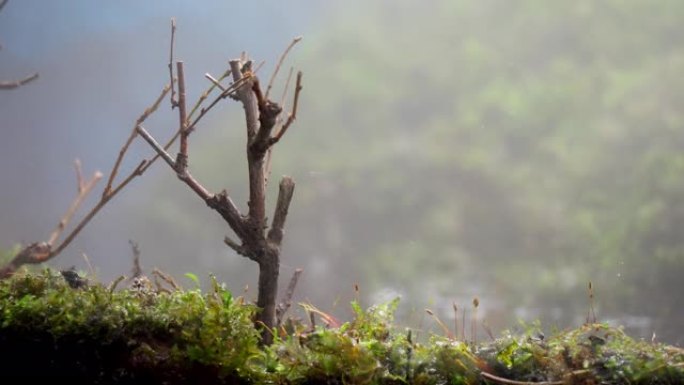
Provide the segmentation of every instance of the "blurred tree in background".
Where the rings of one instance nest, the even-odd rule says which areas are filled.
[[[508,327],[517,317],[541,318],[563,327],[583,321],[587,308],[586,283],[595,283],[600,319],[614,318],[641,334],[655,330],[659,338],[681,344],[678,327],[684,320],[684,233],[684,114],[680,106],[684,105],[684,3],[677,1],[509,1],[505,0],[420,2],[401,0],[390,2],[342,2],[330,8],[325,29],[307,39],[297,59],[309,78],[303,101],[299,126],[277,156],[275,177],[283,170],[306,170],[294,175],[299,182],[282,263],[307,269],[299,292],[313,301],[321,300],[322,288],[349,294],[355,281],[373,301],[395,291],[420,310],[429,303],[449,309],[453,300],[465,305],[478,294],[490,324]],[[198,161],[201,170],[226,154],[213,137]],[[207,219],[197,216],[185,225],[196,226]]]

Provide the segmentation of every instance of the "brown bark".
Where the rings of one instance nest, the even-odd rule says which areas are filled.
[[[287,128],[295,120],[298,96],[301,89],[301,72],[297,78],[293,109],[288,116],[287,122],[274,133],[282,108],[278,103],[268,100],[262,91],[258,79],[251,69],[251,62],[244,59],[230,60],[230,72],[234,81],[230,87],[224,88],[218,80],[212,80],[212,86],[221,89],[222,93],[207,107],[201,109],[198,117],[190,123],[192,112],[186,117],[185,85],[182,62],[177,63],[179,123],[180,151],[175,161],[157,141],[140,125],[135,129],[176,173],[178,177],[225,220],[241,242],[226,237],[224,242],[236,252],[256,262],[259,267],[259,276],[257,305],[259,310],[254,323],[261,329],[262,344],[271,344],[275,330],[281,243],[283,238],[285,222],[294,190],[294,181],[289,177],[283,177],[281,182],[272,222],[269,230],[266,218],[266,191],[267,171],[265,166],[267,155],[282,136]],[[244,110],[247,135],[246,154],[248,162],[249,196],[247,215],[242,215],[225,190],[213,195],[193,177],[188,169],[189,148],[188,137],[195,129],[197,124],[218,101],[229,96],[240,102]]]

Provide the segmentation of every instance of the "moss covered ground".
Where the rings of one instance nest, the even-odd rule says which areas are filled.
[[[362,309],[357,303],[351,303],[356,316],[353,320],[334,328],[319,326],[312,330],[310,326],[290,322],[276,333],[276,342],[268,348],[259,347],[259,334],[251,323],[256,309],[239,297],[235,297],[212,277],[212,290],[159,290],[144,279],[118,288],[80,280],[78,276],[68,282],[60,272],[45,270],[40,273],[22,273],[0,283],[0,377],[67,376],[80,383],[99,384],[521,384],[684,384],[684,350],[673,346],[632,339],[620,329],[599,323],[562,331],[540,339],[533,325],[521,333],[505,333],[489,342],[473,344],[438,335],[431,336],[428,341],[416,342],[408,329],[395,325],[392,318],[397,301]]]

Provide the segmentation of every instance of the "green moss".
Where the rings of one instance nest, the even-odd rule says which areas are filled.
[[[17,275],[0,283],[0,371],[5,375],[75,376],[87,383],[206,384],[485,384],[487,375],[518,381],[542,382],[622,384],[684,384],[684,350],[670,346],[634,340],[618,329],[604,324],[586,325],[542,338],[538,332],[539,325],[528,326],[522,334],[506,332],[495,341],[476,345],[433,334],[425,344],[414,341],[410,330],[397,328],[392,321],[398,300],[364,309],[353,301],[354,319],[335,328],[320,326],[312,330],[306,325],[292,322],[278,333],[274,344],[266,349],[258,346],[259,333],[253,327],[254,307],[233,296],[213,279],[213,289],[205,294],[198,290],[159,292],[140,282],[130,288],[114,291],[94,283],[79,289],[71,288],[59,273],[47,270],[39,274]],[[325,314],[309,305],[307,309],[326,319]]]
[[[49,374],[80,373],[90,380],[108,382],[113,378],[124,381],[155,377],[160,381],[184,379],[197,372],[211,374],[212,381],[234,382],[240,378],[250,356],[258,352],[258,335],[252,325],[253,307],[242,304],[217,284],[214,291],[205,295],[198,290],[157,293],[153,291],[128,289],[113,292],[101,285],[90,285],[82,289],[72,289],[58,273],[46,269],[42,274],[16,276],[0,283],[0,345],[4,359],[0,360],[0,367],[3,373],[26,374],[38,373]],[[38,364],[34,359],[37,355],[41,357]]]

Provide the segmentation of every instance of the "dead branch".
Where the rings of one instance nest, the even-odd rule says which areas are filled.
[[[240,59],[230,61],[230,69],[223,76],[232,75],[233,83],[228,87],[223,87],[218,80],[206,74],[212,85],[200,98],[188,116],[186,110],[184,70],[182,61],[176,63],[178,82],[179,127],[169,144],[180,136],[180,147],[176,160],[167,152],[168,146],[162,147],[150,133],[139,123],[134,130],[158,153],[153,160],[160,156],[183,182],[187,185],[210,207],[222,216],[239,239],[240,243],[227,236],[223,241],[234,251],[257,262],[259,266],[259,288],[257,305],[261,310],[254,323],[263,326],[261,343],[268,344],[272,341],[271,331],[276,320],[276,303],[280,248],[284,234],[283,230],[294,189],[294,181],[287,176],[282,179],[273,219],[268,235],[265,210],[265,158],[270,149],[284,134],[287,128],[295,119],[299,93],[301,89],[301,73],[298,73],[293,110],[275,138],[273,131],[282,110],[279,104],[268,99],[261,89],[259,81],[252,69],[252,63],[244,53]],[[227,96],[240,101],[244,109],[247,134],[247,152],[249,183],[248,215],[242,215],[225,190],[214,195],[192,176],[188,168],[189,149],[188,136],[211,109]],[[188,119],[199,107],[215,87],[223,91],[206,107],[202,107],[199,114],[191,123]],[[288,47],[279,64],[283,59],[291,47]]]
[[[4,81],[0,81],[0,89],[5,90],[14,89],[20,87],[29,83],[39,78],[39,74],[37,72],[33,74],[21,79],[16,80]]]
[[[189,124],[187,128],[188,132],[192,132],[199,121],[219,102],[227,97],[235,97],[235,91],[242,86],[244,82],[245,82],[251,78],[251,74],[248,76],[244,77],[239,81],[234,83],[228,88],[223,90],[223,92],[218,96],[206,107],[201,109],[198,117],[194,119],[192,123]],[[196,103],[196,107],[192,109],[190,116],[195,112],[196,108],[201,104],[201,100]],[[230,76],[232,72],[231,70],[226,71],[226,76]],[[209,92],[210,90],[206,91]]]
[[[268,98],[271,89],[274,81],[277,76],[281,66],[290,51],[296,44],[302,40],[301,36],[295,37],[282,54],[278,61],[275,69],[272,74],[267,87],[266,94],[266,98]]]
[[[23,248],[13,259],[0,269],[0,279],[6,278],[13,274],[20,266],[27,264],[38,264],[46,261],[56,256],[63,251],[102,208],[136,177],[141,175],[157,158],[141,161],[136,168],[115,187],[111,186],[118,172],[120,164],[137,132],[135,128],[119,152],[119,156],[112,169],[108,178],[108,182],[99,200],[62,241],[55,247],[57,240],[66,228],[72,217],[85,198],[102,176],[100,172],[96,172],[89,182],[82,184],[82,176],[80,176],[80,162],[77,167],[78,194],[56,228],[50,236],[48,242],[38,242],[30,244]],[[157,100],[141,114],[137,121],[136,128],[155,110],[170,88],[167,84]]]
[[[178,95],[179,117],[180,149],[176,159],[175,168],[179,175],[187,172],[188,160],[188,150],[187,146],[189,131],[187,128],[186,101],[184,73],[184,66],[182,61],[177,61],[177,65],[178,87],[179,91]]]
[[[206,72],[205,77],[223,92],[227,91],[226,90],[220,83],[220,81],[211,76],[208,72],[207,74]]]
[[[64,230],[73,216],[84,200],[97,183],[102,178],[102,174],[98,171],[92,177],[84,186],[82,183],[82,178],[80,174],[80,167],[77,165],[77,170],[78,194],[64,215],[51,235],[47,243],[48,245],[52,246]],[[77,159],[76,164],[80,165]]]
[[[293,106],[287,120],[280,129],[274,136],[270,141],[270,145],[277,143],[283,136],[291,124],[295,121],[297,112],[299,97],[300,93],[303,88],[301,84],[302,80],[302,73],[300,70],[297,75],[295,91]]]
[[[208,97],[214,89],[218,87],[223,92],[227,91],[224,87],[220,86],[220,82],[229,76],[231,71],[230,68],[225,71],[223,75],[217,79],[213,83],[198,99],[196,103],[193,108],[188,115],[189,118],[191,118],[201,105]],[[211,75],[205,73],[205,77]]]
[[[183,181],[206,202],[214,196],[200,184],[188,171],[187,166],[181,171],[177,171],[177,176]],[[138,132],[165,161],[172,169],[177,170],[177,163],[161,146],[141,125],[137,127]],[[187,157],[185,161],[187,163]],[[180,158],[181,153],[179,153]]]
[[[171,83],[165,86],[162,91],[153,104],[149,107],[140,115],[128,138],[120,150],[117,158],[108,178],[107,184],[102,194],[103,198],[109,195],[112,189],[112,184],[118,173],[119,168],[124,157],[129,147],[138,134],[136,127],[140,125],[154,112],[155,112],[173,84]],[[148,162],[151,164],[154,160]]]
[[[278,305],[276,309],[276,327],[280,328],[284,316],[291,306],[291,302],[294,292],[296,286],[303,269],[297,268],[294,273],[288,285],[285,295],[283,299]]]
[[[266,153],[265,168],[265,183],[267,187],[270,179],[271,171],[272,152],[272,148],[269,148]],[[288,73],[288,76],[286,80],[282,96],[281,97],[280,105],[284,108],[285,104],[285,100],[294,69],[291,67]],[[280,124],[282,120],[279,116],[277,124]]]

